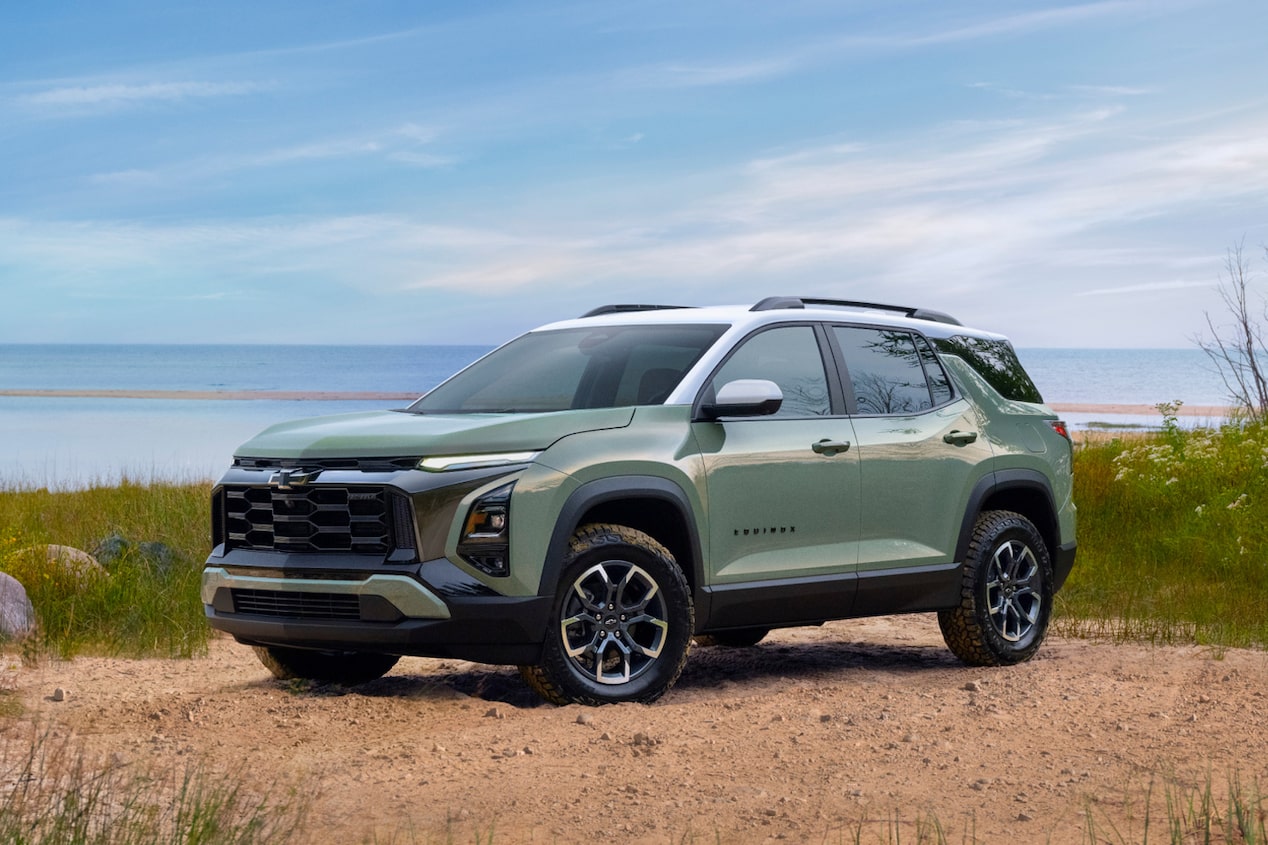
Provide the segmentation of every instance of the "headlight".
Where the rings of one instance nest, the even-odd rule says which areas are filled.
[[[540,454],[539,450],[518,452],[452,456],[426,457],[419,461],[418,468],[434,472],[439,472],[507,466],[532,462]]]
[[[514,482],[496,488],[478,498],[469,509],[457,547],[458,554],[474,567],[492,576],[505,576],[509,574],[509,504]]]

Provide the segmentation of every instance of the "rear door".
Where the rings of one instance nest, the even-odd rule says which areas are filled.
[[[953,556],[973,486],[987,469],[992,453],[973,405],[955,394],[951,382],[926,339],[917,333],[880,327],[833,325],[830,333],[844,364],[844,385],[852,417],[861,482],[860,529],[858,539],[859,611],[912,610],[941,606],[959,585]]]

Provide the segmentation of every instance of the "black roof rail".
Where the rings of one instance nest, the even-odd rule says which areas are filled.
[[[764,298],[749,310],[756,311],[791,309],[802,309],[809,305],[817,305],[888,311],[900,313],[910,318],[940,322],[953,325],[962,325],[957,319],[945,313],[928,309],[860,301],[805,297],[784,297],[777,296]]]
[[[632,312],[691,308],[692,306],[648,304],[610,304],[597,307],[581,315],[580,319],[609,314]]]

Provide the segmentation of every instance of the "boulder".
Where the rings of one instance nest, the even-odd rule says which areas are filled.
[[[23,586],[15,579],[6,573],[0,572],[0,637],[11,639],[21,639],[34,630],[36,623],[35,612]]]
[[[51,544],[45,547],[45,552],[47,560],[50,565],[57,566],[75,576],[76,580],[80,583],[107,575],[106,571],[94,556],[82,550],[64,545]]]
[[[115,532],[98,543],[93,553],[101,564],[108,570],[127,555],[138,555],[147,565],[152,572],[162,575],[169,571],[176,559],[174,551],[162,542],[151,542],[133,543]]]
[[[29,573],[39,572],[58,568],[73,577],[75,583],[81,585],[109,575],[95,557],[78,548],[57,544],[51,544],[43,546],[30,546],[12,553],[13,558],[22,562],[18,571]]]

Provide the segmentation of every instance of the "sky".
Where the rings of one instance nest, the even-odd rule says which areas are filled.
[[[180,3],[168,0],[4,2],[0,38],[0,343],[496,343],[524,330],[614,301],[705,305],[754,301],[771,294],[834,297],[938,309],[1028,347],[1185,347],[1225,313],[1216,290],[1228,248],[1243,243],[1256,274],[1268,275],[1268,4],[1260,0],[1106,0],[1102,2],[897,2],[893,0],[416,2],[382,0]]]

